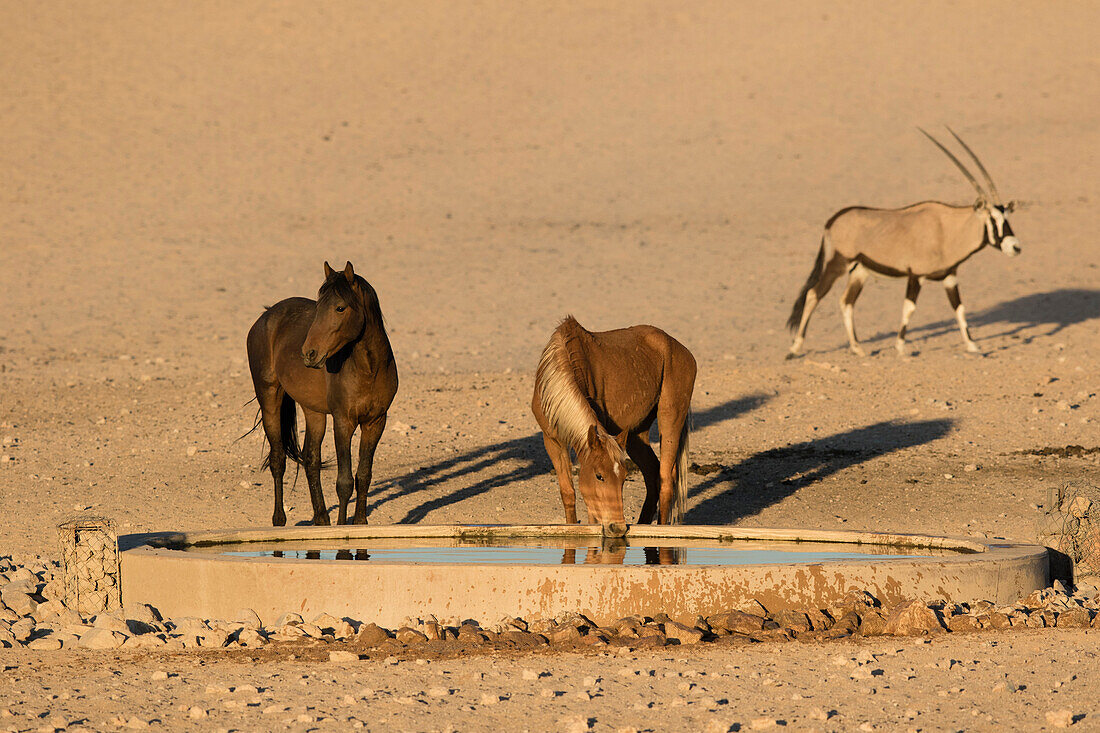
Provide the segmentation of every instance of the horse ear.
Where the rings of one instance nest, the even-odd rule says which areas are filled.
[[[326,260],[324,263],[324,272],[326,280],[330,278],[333,275],[334,271]]]
[[[587,445],[590,450],[595,450],[599,448],[600,444],[597,428],[598,427],[594,424],[590,426],[587,435]]]
[[[628,432],[624,432],[614,438],[619,447],[625,451],[628,438]]]
[[[347,261],[343,273],[344,275],[350,285],[355,285],[355,275],[351,261]]]

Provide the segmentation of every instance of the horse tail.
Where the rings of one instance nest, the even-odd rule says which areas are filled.
[[[793,332],[799,327],[805,306],[808,291],[819,283],[824,271],[825,247],[825,240],[823,236],[813,269],[795,301],[791,314],[787,322],[788,329]]]
[[[689,411],[682,426],[676,463],[677,466],[675,492],[670,520],[670,524],[681,524],[685,513],[687,497],[687,475],[689,467],[689,438],[691,415]]]
[[[296,404],[292,398],[284,392],[280,408],[280,434],[282,447],[286,457],[299,465],[304,465],[304,458],[299,445],[296,421]],[[261,470],[270,466],[270,449],[265,456],[261,465]]]

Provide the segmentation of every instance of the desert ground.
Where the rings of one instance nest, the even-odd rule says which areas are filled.
[[[269,525],[272,496],[258,433],[239,440],[255,420],[243,337],[264,306],[286,297],[315,295],[324,263],[352,262],[378,291],[402,380],[375,461],[370,523],[561,522],[559,492],[529,408],[534,367],[554,325],[570,312],[592,331],[650,322],[678,338],[697,356],[688,523],[928,532],[1033,541],[1054,488],[1098,480],[1100,405],[1100,246],[1093,221],[1099,196],[1100,8],[1089,3],[722,3],[334,3],[164,2],[131,5],[6,3],[0,31],[0,308],[0,554],[57,559],[56,524],[83,510],[112,517],[123,532]],[[134,717],[168,728],[346,727],[350,721],[302,694],[362,705],[363,691],[429,689],[451,674],[471,693],[511,697],[490,708],[450,693],[430,703],[373,702],[354,716],[373,730],[551,729],[582,724],[598,729],[748,729],[758,718],[823,729],[1041,729],[1048,711],[1070,708],[1080,728],[1099,726],[1100,708],[1081,681],[1100,671],[1098,632],[1043,630],[936,639],[642,652],[634,659],[568,655],[331,667],[287,657],[259,662],[216,656],[1,651],[0,726],[106,728]],[[811,321],[805,357],[785,362],[789,308],[811,269],[825,219],[846,205],[894,207],[928,199],[968,204],[975,192],[914,126],[940,131],[948,123],[981,155],[1004,197],[1020,202],[1011,220],[1024,252],[1016,259],[987,248],[960,267],[959,285],[981,355],[966,353],[940,285],[926,285],[910,328],[911,357],[893,351],[905,282],[874,277],[854,310],[869,356],[849,354],[833,288]],[[251,685],[279,715],[190,719],[187,687]],[[889,690],[858,675],[815,673],[866,653],[883,656]],[[720,712],[674,704],[692,693],[685,672],[704,674]],[[290,524],[311,517],[304,476],[287,492]],[[1027,690],[1003,703],[991,692],[1004,673],[1028,676]],[[636,474],[626,485],[627,517],[638,512],[644,487]],[[604,692],[581,703],[586,677],[601,678]],[[523,668],[546,670],[548,681],[518,681]],[[171,673],[159,691],[146,681],[157,669]],[[324,472],[325,497],[333,504],[335,471]]]

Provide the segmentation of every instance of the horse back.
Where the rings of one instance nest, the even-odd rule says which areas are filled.
[[[646,324],[612,331],[592,334],[592,346],[586,350],[595,393],[593,397],[603,413],[620,429],[631,430],[645,422],[653,413],[663,395],[680,395],[690,401],[697,369],[694,357],[686,347],[661,329]]]

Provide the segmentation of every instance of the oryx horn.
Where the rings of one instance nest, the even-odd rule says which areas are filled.
[[[984,177],[994,201],[997,205],[1001,205],[1001,201],[997,190],[992,178],[978,157],[971,149],[950,127],[945,125],[945,127],[952,135],[973,160]]]
[[[919,126],[917,129],[932,141],[944,154],[950,158],[964,175],[971,183],[979,194],[984,198],[988,196],[974,177],[955,155],[944,146],[929,133]]]

